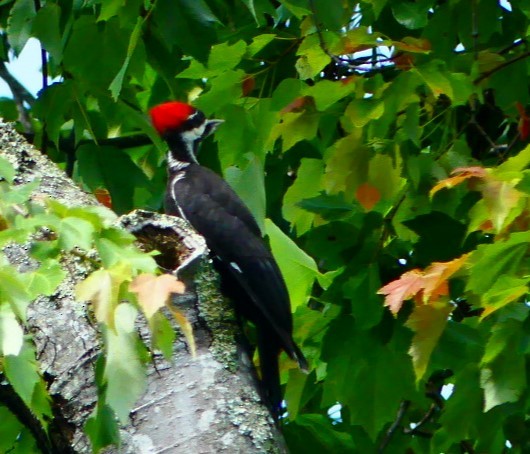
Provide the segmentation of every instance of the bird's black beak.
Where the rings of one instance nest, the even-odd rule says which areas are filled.
[[[209,119],[211,120],[206,120],[206,124],[204,132],[202,138],[206,138],[216,130],[218,126],[225,122],[223,121],[225,120],[217,119]]]

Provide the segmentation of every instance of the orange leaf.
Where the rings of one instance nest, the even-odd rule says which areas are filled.
[[[144,273],[134,278],[129,287],[130,291],[138,294],[138,301],[140,306],[148,319],[152,317],[156,311],[165,305],[172,293],[184,293],[186,286],[174,276],[169,274],[165,274],[158,276]]]
[[[380,289],[377,293],[385,295],[385,306],[388,306],[394,315],[398,313],[402,306],[404,301],[409,299],[418,293],[423,287],[423,274],[418,268],[405,273],[398,279],[389,283]]]
[[[281,110],[281,114],[283,114],[291,112],[297,112],[302,111],[304,107],[308,104],[312,102],[312,98],[309,96],[303,96],[297,98],[284,108]]]
[[[518,123],[518,129],[520,136],[520,140],[526,140],[530,132],[530,118],[527,114],[523,106],[520,102],[516,102],[516,107],[519,113],[520,117]]]
[[[429,53],[432,47],[430,42],[426,39],[421,38],[405,37],[402,42],[398,41],[394,41],[393,44],[397,49],[404,51],[416,53]]]
[[[108,208],[112,209],[112,200],[110,194],[108,190],[103,188],[99,188],[94,191],[94,195],[100,204],[104,205]]]
[[[469,167],[465,167],[454,169],[451,175],[454,175],[437,183],[430,191],[430,195],[431,197],[437,192],[442,189],[447,188],[451,188],[461,183],[466,180],[473,178],[477,178],[482,179],[486,178],[489,174],[485,168],[477,166],[473,166]]]
[[[243,97],[247,96],[251,93],[255,86],[255,78],[251,76],[248,76],[243,79],[242,84],[242,95]]]
[[[462,267],[470,254],[465,254],[458,258],[448,262],[435,262],[428,267],[423,271],[416,269],[406,272],[398,279],[389,283],[380,289],[377,293],[385,295],[385,306],[388,306],[394,315],[401,309],[404,301],[413,298],[417,306],[430,303],[435,303],[438,298],[449,293],[448,283],[448,279]]]
[[[356,197],[365,210],[370,211],[377,203],[381,198],[381,194],[377,188],[368,183],[362,183],[357,189],[356,193]]]
[[[423,279],[423,296],[424,302],[435,301],[440,296],[448,294],[448,287],[447,283],[448,279],[464,265],[470,254],[465,254],[449,262],[433,262],[430,266],[425,269]]]

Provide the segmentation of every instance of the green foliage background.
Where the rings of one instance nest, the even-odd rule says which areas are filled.
[[[164,147],[146,118],[149,107],[167,100],[189,101],[209,115],[226,121],[202,147],[200,161],[222,174],[250,206],[269,241],[285,276],[295,312],[296,336],[312,364],[310,375],[305,375],[286,362],[283,369],[288,409],[284,430],[291,452],[441,452],[526,452],[530,445],[528,367],[529,344],[528,271],[530,149],[525,148],[529,121],[523,110],[529,105],[528,30],[530,7],[522,0],[499,3],[492,0],[345,0],[160,0],[50,1],[19,0],[1,3],[0,16],[4,37],[1,58],[20,53],[30,36],[39,39],[47,53],[47,72],[60,80],[43,89],[31,104],[32,141],[88,191],[108,189],[117,214],[136,208],[160,209],[165,180]],[[448,290],[438,300],[415,298],[392,315],[377,290],[410,270],[454,259],[472,253],[450,279]],[[456,168],[488,167],[483,176],[469,176],[465,182],[453,181],[435,193],[429,191]],[[16,119],[12,102],[3,101],[0,108],[6,118]],[[108,407],[101,407],[99,418],[109,422]],[[442,385],[451,383],[453,392],[441,394]],[[2,367],[7,375],[10,360],[7,355]],[[28,344],[19,355],[32,355]],[[20,430],[13,419],[11,433]]]

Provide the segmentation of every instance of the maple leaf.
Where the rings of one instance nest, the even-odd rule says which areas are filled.
[[[171,294],[175,293],[182,294],[185,290],[185,285],[174,276],[169,274],[165,274],[158,276],[146,273],[143,273],[134,278],[129,287],[130,290],[138,295],[138,303],[148,319],[149,319],[161,308],[165,306]]]
[[[427,305],[416,306],[405,324],[415,332],[411,346],[409,350],[409,354],[412,358],[416,379],[420,380],[425,373],[431,355],[447,323],[448,318],[454,307],[446,303],[437,302]]]
[[[449,262],[435,262],[425,269],[423,277],[423,302],[434,301],[440,296],[448,294],[447,280],[463,266],[467,260],[470,254],[465,254]]]
[[[106,324],[114,330],[114,310],[118,302],[119,287],[122,281],[118,273],[114,273],[110,270],[105,269],[101,269],[94,272],[76,286],[76,299],[79,301],[90,301],[93,305],[94,313],[97,321]]]
[[[377,293],[385,295],[385,306],[388,306],[394,315],[398,313],[402,306],[404,301],[416,297],[417,304],[429,304],[438,300],[440,296],[447,295],[449,291],[448,286],[448,279],[461,268],[466,262],[470,254],[465,254],[460,257],[448,262],[435,262],[428,267],[423,271],[416,269],[406,272],[398,279],[389,283],[380,289]]]
[[[404,301],[409,299],[416,295],[423,287],[423,274],[418,268],[405,273],[397,280],[391,282],[380,289],[377,293],[385,295],[385,306],[388,306],[394,315],[398,313],[402,306]]]
[[[482,179],[487,178],[489,174],[487,169],[479,166],[472,166],[468,167],[463,167],[454,169],[451,173],[452,176],[439,182],[431,189],[429,194],[431,197],[437,192],[442,189],[447,188],[451,188],[467,180],[474,178]]]
[[[195,340],[193,334],[193,328],[191,324],[183,312],[178,309],[172,305],[168,305],[168,307],[183,333],[185,337],[190,350],[191,355],[195,358],[196,352],[196,347]]]

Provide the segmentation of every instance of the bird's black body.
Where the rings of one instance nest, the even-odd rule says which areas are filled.
[[[306,360],[292,339],[292,319],[289,297],[286,286],[275,259],[263,241],[259,227],[249,210],[238,196],[221,177],[196,162],[195,153],[200,141],[217,126],[216,120],[206,120],[200,111],[195,111],[191,119],[181,123],[179,127],[165,131],[159,131],[169,144],[168,165],[169,176],[165,201],[166,213],[184,217],[205,239],[221,277],[222,288],[234,301],[238,313],[255,324],[257,332],[258,348],[263,387],[274,414],[278,418],[281,402],[278,359],[280,351],[284,350],[290,357],[298,361],[301,368],[307,368]],[[152,110],[153,121],[157,127]]]

